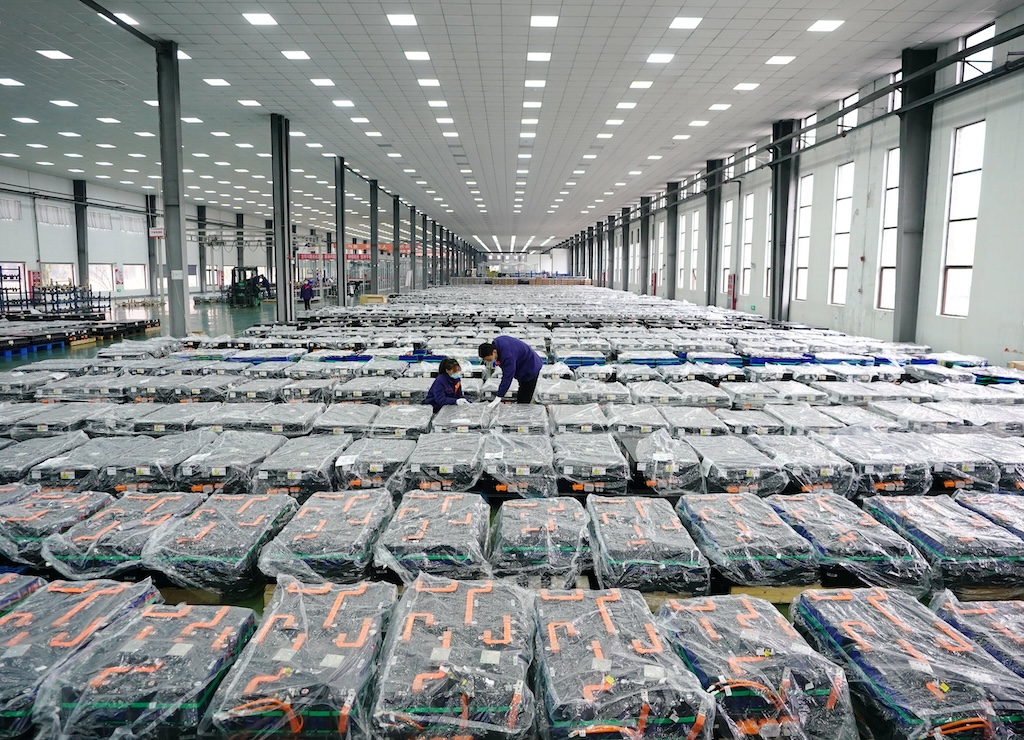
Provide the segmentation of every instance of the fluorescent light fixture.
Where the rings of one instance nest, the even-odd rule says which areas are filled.
[[[309,60],[310,58],[309,54],[300,50],[283,50],[282,53],[285,58],[291,60]]]
[[[305,132],[300,131],[296,130],[297,131],[290,131],[288,136],[301,138],[306,137],[306,136]]]
[[[521,120],[521,125],[535,125],[539,123],[539,119],[533,118],[525,118]]]
[[[652,86],[653,82],[651,81],[638,81],[631,82],[630,87],[632,89],[648,89]]]
[[[146,155],[139,153],[129,153],[128,156],[134,158],[145,158]]]
[[[216,137],[228,137],[231,135],[227,132],[219,131],[215,131],[210,134]]]
[[[527,61],[540,62],[546,62],[550,61],[551,57],[551,52],[527,52]]]
[[[525,80],[525,87],[530,88],[544,88],[546,85],[546,80]]]
[[[368,131],[364,133],[369,137],[376,138],[382,136],[381,132],[373,131]]]
[[[427,51],[405,51],[404,54],[408,61],[430,61],[430,56]]]
[[[243,16],[250,24],[258,26],[274,26],[278,25],[277,21],[269,13],[243,13]]]
[[[616,187],[622,187],[626,185],[626,183],[624,182],[618,182],[614,183],[615,188]]]
[[[77,138],[81,136],[81,135],[75,132],[67,131],[63,131],[59,133],[58,131],[59,135],[70,138]]]
[[[98,121],[102,123],[111,124],[116,124],[120,123],[120,120],[113,118],[105,117],[101,117],[96,119]]]
[[[249,149],[254,148],[252,144],[248,143],[237,143],[236,147],[244,149]]]
[[[610,119],[606,121],[606,125],[613,126],[623,125],[623,119]]]
[[[177,59],[181,61],[187,61],[193,58],[185,52],[178,49],[177,54]]]
[[[681,134],[673,136],[673,140],[687,140],[692,137],[689,136],[691,135],[685,134]]]
[[[194,153],[192,156],[199,158],[208,158],[209,156],[208,154],[204,153]]]
[[[0,86],[8,86],[13,87],[20,86],[24,86],[24,84],[12,78],[0,78]]]
[[[354,107],[354,102],[350,100],[335,100],[331,102],[337,107],[341,108]]]
[[[592,160],[597,158],[597,154],[587,154],[582,156],[582,158],[588,160]]]
[[[43,166],[52,166],[55,164],[52,162],[44,161],[40,161],[35,163],[38,165]]]
[[[524,101],[523,107],[527,109],[538,109],[542,107],[542,103],[539,101]]]
[[[531,16],[530,25],[532,27],[557,27],[558,21],[558,16],[551,16],[536,15]]]
[[[650,155],[646,158],[649,160],[660,160],[663,158],[662,155]]]
[[[719,104],[712,104],[709,108],[709,110],[714,111],[723,111],[727,110],[731,108],[731,104],[717,103]]]
[[[774,56],[765,62],[768,65],[785,65],[790,63],[795,60],[796,56],[789,56],[782,55],[778,56]]]
[[[83,156],[82,154],[74,153],[66,153],[64,156],[71,158],[82,158]]]
[[[270,153],[257,153],[257,157],[264,158],[271,158],[272,154]],[[262,176],[258,176],[256,177],[260,177]]]
[[[51,60],[72,60],[71,56],[58,50],[37,50],[37,53]]]
[[[310,81],[314,86],[323,87],[329,87],[334,86],[335,83],[331,79],[327,78],[311,78]]]
[[[599,133],[598,135],[597,133],[597,138],[602,139],[609,139],[613,137],[613,134],[609,133]]]
[[[585,174],[585,170],[579,169],[572,172],[573,175],[581,175]]]
[[[660,64],[666,64],[672,61],[674,57],[674,54],[668,53],[651,53],[647,59],[647,63]]]
[[[839,28],[845,22],[841,20],[819,20],[807,29],[810,32],[831,32]]]
[[[528,169],[517,169],[516,172],[517,175],[526,175],[530,172],[529,171]]]
[[[416,26],[417,22],[414,14],[387,14],[387,18],[390,24],[394,26]]]
[[[390,152],[386,155],[391,158],[401,158],[402,154],[395,152]]]
[[[535,138],[537,133],[533,132],[521,132],[519,136],[520,138],[525,139]]]
[[[359,124],[369,123],[369,119],[364,117],[350,117],[351,122]]]
[[[78,107],[77,104],[67,100],[51,100],[50,103],[56,106],[61,107]]]
[[[637,103],[633,102],[621,102],[617,104],[616,108],[622,110],[631,110],[636,108]]]
[[[449,124],[453,124],[455,119],[448,117],[435,118],[437,123],[442,125]]]
[[[203,120],[196,117],[183,117],[181,122],[192,124],[196,124],[203,123]]]
[[[418,84],[422,87],[440,87],[440,81],[436,79],[418,79]]]
[[[119,12],[115,12],[113,15],[124,23],[130,26],[138,26],[139,22],[129,15],[125,13]]]
[[[19,123],[28,124],[36,124],[39,122],[34,119],[26,117],[13,117],[12,120]]]
[[[42,149],[48,148],[47,145],[39,144],[28,144],[27,146],[31,148]]]
[[[694,120],[689,123],[690,126],[695,127],[702,127],[707,126],[709,122],[705,120]]]
[[[435,108],[448,108],[448,103],[444,100],[432,100],[428,102],[428,106]]]
[[[449,138],[458,138],[459,134],[456,132],[443,132],[443,136]]]
[[[230,83],[225,80],[221,78],[209,78],[202,80],[209,85],[217,87],[230,86]]]
[[[143,102],[148,105],[152,107],[158,107],[159,105],[158,101],[156,100],[144,100]]]
[[[700,17],[677,17],[670,23],[670,29],[685,30],[691,30],[697,28],[702,20]]]
[[[111,162],[110,162],[103,161],[95,163],[99,166],[112,166]]]
[[[408,169],[403,169],[404,174],[405,173],[412,174],[416,173],[416,170],[414,169],[410,169],[406,168]]]
[[[518,154],[518,159],[530,159],[532,158],[532,154],[527,154],[522,153]]]
[[[759,87],[759,83],[738,83],[733,89],[737,91],[751,91],[756,89]]]
[[[98,149],[99,148],[108,149],[113,149],[117,147],[115,145],[107,144],[97,144]]]

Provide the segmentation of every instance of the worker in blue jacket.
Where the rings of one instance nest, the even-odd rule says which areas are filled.
[[[492,405],[496,405],[502,401],[508,391],[513,378],[520,384],[515,403],[528,404],[532,402],[537,383],[544,361],[528,344],[516,338],[504,335],[496,337],[492,342],[481,343],[478,350],[479,357],[490,367],[500,366],[502,373],[502,379]]]
[[[464,396],[461,381],[461,366],[455,358],[445,358],[440,364],[438,375],[431,386],[423,403],[431,405],[436,414],[443,406],[454,405],[465,405],[470,403]]]

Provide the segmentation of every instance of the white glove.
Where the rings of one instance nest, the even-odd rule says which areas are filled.
[[[464,398],[459,398],[455,401],[457,406],[462,406],[467,405],[470,403],[468,399]]]
[[[501,402],[503,399],[500,397],[495,397],[488,405],[489,408],[493,408],[498,406]]]

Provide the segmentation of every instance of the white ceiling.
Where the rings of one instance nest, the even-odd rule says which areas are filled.
[[[256,155],[270,151],[269,113],[283,113],[304,137],[292,137],[294,218],[301,229],[333,230],[333,161],[319,155],[334,153],[473,243],[474,234],[494,250],[493,234],[506,252],[514,234],[517,250],[561,239],[701,168],[708,158],[731,153],[767,134],[774,119],[800,117],[899,67],[900,49],[950,40],[987,23],[1020,0],[591,0],[532,2],[505,0],[286,1],[278,0],[108,0],[106,8],[132,16],[148,36],[175,40],[192,59],[181,63],[183,114],[203,121],[183,124],[187,193],[194,202],[271,217],[270,160]],[[64,0],[5,3],[0,29],[0,78],[13,77],[25,87],[0,87],[0,153],[18,154],[0,163],[138,191],[147,185],[159,192],[158,139],[138,137],[136,131],[158,132],[156,110],[143,101],[157,98],[152,49],[81,4]],[[358,239],[365,236],[368,188],[350,175],[350,226]],[[241,16],[253,12],[271,13],[279,26],[253,26]],[[810,24],[824,19],[845,21],[832,33],[808,33]],[[557,28],[531,28],[530,15],[558,15]],[[391,203],[382,196],[382,240],[390,240]],[[694,31],[668,28],[678,16],[703,18]],[[387,13],[413,13],[417,26],[391,26]],[[56,48],[74,59],[49,60],[35,52]],[[676,54],[669,64],[647,63],[650,53]],[[551,52],[550,62],[527,62],[527,52]],[[427,51],[431,61],[408,61],[405,51]],[[776,54],[797,57],[788,65],[765,65]],[[281,51],[308,52],[310,60],[289,61]],[[224,78],[231,87],[211,87],[205,78]],[[650,89],[629,89],[635,80],[652,81]],[[755,91],[737,92],[735,85],[758,82]],[[525,80],[545,80],[544,88],[526,88]],[[57,107],[50,100],[71,100],[79,107]],[[16,124],[15,116],[35,118],[39,124]],[[726,112],[708,110],[716,102],[732,105]],[[422,87],[417,79],[438,80],[440,87]],[[313,78],[330,78],[334,86],[315,86]],[[237,100],[258,100],[261,107],[243,107]],[[334,100],[351,100],[354,107],[336,108]],[[619,102],[637,103],[633,110],[616,109]],[[447,108],[429,107],[431,100],[446,100]],[[540,109],[524,109],[524,101],[541,102]],[[711,122],[705,127],[688,126],[695,118]],[[102,116],[117,118],[118,124],[99,123]]]

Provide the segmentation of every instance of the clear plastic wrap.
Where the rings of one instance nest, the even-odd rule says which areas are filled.
[[[243,493],[249,491],[257,468],[269,456],[287,442],[286,437],[258,432],[239,432],[229,431],[217,436],[210,444],[181,463],[178,468],[177,478],[183,490],[207,493]]]
[[[626,492],[629,480],[629,464],[611,434],[566,433],[553,436],[555,472],[573,493],[590,493],[620,495]]]
[[[943,384],[929,383],[925,385],[927,393],[937,402],[944,401],[967,403],[979,405],[1017,405],[1024,404],[1024,397],[1011,391],[995,386],[961,383],[949,383]]]
[[[440,362],[415,362],[408,365],[403,377],[412,378],[433,378],[437,376],[440,370]]]
[[[643,481],[646,492],[660,496],[675,496],[683,493],[704,491],[704,481],[699,457],[689,445],[672,437],[663,429],[645,437],[623,438],[621,443],[630,465],[631,478],[635,481]]]
[[[354,587],[329,583],[312,587],[288,576],[281,576],[258,630],[245,648],[213,698],[204,723],[204,734],[260,740],[282,736],[329,737],[347,740],[369,736],[369,708],[377,654],[396,599],[396,588],[391,584],[363,582]]]
[[[14,439],[20,441],[38,438],[53,437],[80,430],[84,428],[86,419],[95,409],[94,405],[85,403],[63,403],[39,410],[34,414],[15,423],[10,431],[10,436]]]
[[[240,350],[229,358],[234,362],[249,362],[257,364],[268,362],[295,362],[307,354],[307,350],[299,348],[275,347],[257,348]]]
[[[911,364],[905,367],[906,374],[913,379],[938,383],[963,384],[973,384],[976,380],[972,373],[956,368],[935,364]]]
[[[881,524],[850,501],[834,494],[823,493],[814,495],[772,496],[767,500],[785,521],[812,544],[818,555],[825,578],[833,583],[842,582],[847,585],[899,588],[921,599],[930,592],[931,566],[916,548],[897,533]]]
[[[152,534],[143,551],[142,560],[145,567],[164,574],[172,581],[183,588],[193,588],[228,596],[245,593],[263,585],[256,566],[260,549],[278,534],[299,507],[290,496],[227,495],[215,494],[185,519],[169,521]]]
[[[806,590],[794,600],[790,613],[796,627],[818,651],[843,666],[849,678],[855,709],[872,737],[908,740],[954,736],[985,738],[1013,738],[1024,732],[1024,682],[987,655],[979,646],[937,618],[930,610],[902,591],[877,589]]]
[[[247,364],[246,368],[241,374],[249,379],[277,379],[286,378],[289,367],[295,363],[289,361],[275,360],[272,360],[263,362]]]
[[[931,433],[935,433],[954,430],[963,427],[963,421],[937,411],[927,405],[914,403],[909,401],[880,401],[867,404],[869,410],[884,417],[892,419],[908,430]]]
[[[729,434],[729,427],[707,408],[699,407],[681,407],[665,406],[658,409],[668,423],[672,435],[678,437],[686,435],[711,436],[717,436]]]
[[[67,377],[62,373],[24,372],[12,371],[14,372],[0,372],[0,400],[7,401],[31,401],[35,396],[36,390],[53,382],[61,380]]]
[[[355,371],[348,368],[349,363],[337,362],[318,362],[306,361],[308,356],[301,361],[288,364],[284,371],[284,376],[296,379],[310,379],[314,378],[340,380],[353,377]]]
[[[494,411],[490,423],[490,429],[500,433],[513,434],[550,435],[550,426],[547,409],[542,406],[525,404],[500,404]]]
[[[658,407],[653,405],[638,405],[608,404],[604,408],[609,430],[617,434],[621,437],[629,437],[646,436],[658,430],[664,430],[668,428],[668,423],[660,412]]]
[[[810,387],[828,394],[830,403],[840,405],[847,405],[866,406],[869,402],[880,400],[880,395],[876,390],[877,384],[840,380],[828,382],[810,382]]]
[[[355,583],[369,576],[372,563],[373,546],[394,513],[391,493],[382,489],[357,492],[313,494],[274,540],[263,547],[259,559],[260,570],[269,577],[276,578],[283,575],[296,578],[305,583]]]
[[[961,505],[1006,529],[1019,538],[1024,539],[1024,498],[1003,494],[979,493],[958,493],[954,499]]]
[[[674,650],[717,702],[718,736],[736,738],[798,737],[816,740],[860,740],[845,673],[841,667],[814,651],[770,602],[750,596],[715,596],[703,599],[669,600],[657,612],[658,623]]]
[[[904,436],[909,438],[909,442],[916,445],[922,457],[927,460],[931,468],[934,490],[950,493],[960,490],[977,491],[996,491],[1001,476],[999,466],[988,457],[955,441],[948,440],[949,435],[940,435],[912,433]]]
[[[136,423],[156,411],[157,407],[149,404],[130,404],[126,405],[110,404],[95,404],[95,410],[86,418],[83,430],[93,436],[127,437],[134,433]]]
[[[333,378],[303,378],[298,380],[292,379],[281,389],[281,397],[286,402],[297,402],[330,403],[333,399],[333,390],[338,381]]]
[[[501,382],[500,377],[492,376],[484,381],[479,391],[478,396],[479,400],[484,401],[491,401],[497,396],[497,392]],[[518,391],[519,387],[518,380],[513,379],[508,391],[505,396],[506,399],[514,399]]]
[[[376,566],[394,571],[406,584],[412,583],[421,572],[435,576],[468,579],[491,576],[491,569],[486,557],[488,549],[490,508],[480,495],[469,493],[410,492],[404,495],[395,515],[375,545],[374,556]]]
[[[471,433],[432,433],[423,435],[418,439],[416,447],[406,463],[403,473],[405,490],[442,491],[468,491],[476,484],[483,472],[483,434]]]
[[[871,515],[900,534],[918,549],[932,564],[934,589],[949,588],[957,592],[969,589],[1020,589],[1024,570],[1024,540],[956,502],[945,494],[931,497],[911,496],[876,497],[865,499],[864,508]]]
[[[741,438],[730,436],[714,436],[704,437],[683,437],[685,442],[695,449],[701,460],[701,471],[705,481],[705,490],[709,493],[753,493],[763,497],[782,492],[788,484],[788,477],[779,464]],[[756,413],[752,412],[734,412],[739,413]]]
[[[855,365],[843,363],[830,363],[829,368],[832,372],[840,381],[866,383],[872,382],[875,378],[874,368],[868,366],[857,364]]]
[[[643,591],[666,591],[679,594],[702,595],[708,592],[710,581],[710,565],[680,522],[671,505],[666,500],[645,498],[609,498],[590,495],[586,500],[592,534],[592,553],[598,582],[602,588],[631,588]]]
[[[668,406],[684,406],[682,394],[663,381],[657,380],[655,381],[643,381],[630,383],[628,387],[634,404],[654,404]]]
[[[60,672],[53,673],[42,683],[33,716],[42,736],[54,738],[102,738],[194,737],[215,690],[256,628],[256,615],[251,609],[228,606],[154,605],[135,612],[126,621],[104,631]]]
[[[509,435],[493,432],[485,436],[484,447],[484,471],[493,481],[493,492],[515,494],[526,498],[539,497],[553,497],[557,495],[557,480],[553,460],[553,450],[550,439],[546,436],[513,434]]]
[[[670,386],[679,394],[682,400],[678,405],[693,407],[701,407],[709,409],[722,408],[730,408],[731,400],[728,394],[711,384],[700,380],[673,383]]]
[[[334,389],[334,402],[343,402],[370,403],[376,404],[380,403],[383,397],[383,389],[391,381],[390,377],[368,376],[366,377],[357,377],[338,384]]]
[[[4,403],[0,405],[0,435],[9,436],[15,425],[19,422],[34,416],[49,407],[41,404],[31,403]]]
[[[314,421],[312,432],[316,434],[323,434],[342,435],[349,434],[358,439],[368,434],[374,420],[381,408],[368,404],[345,404],[330,405],[324,413]]]
[[[806,585],[816,583],[819,573],[818,557],[811,544],[784,522],[767,502],[750,493],[733,494],[687,495],[680,497],[677,507],[683,522],[704,554],[715,568],[731,582],[746,586]]]
[[[40,485],[44,490],[71,492],[77,492],[91,490],[101,490],[102,472],[107,463],[123,454],[131,454],[136,446],[150,442],[152,438],[142,436],[126,439],[100,437],[89,441],[64,453],[50,458],[34,466],[29,472],[28,479],[31,483]]]
[[[394,405],[383,407],[373,420],[369,430],[369,436],[379,438],[402,438],[417,439],[431,429],[431,421],[434,415],[431,407],[423,405]]]
[[[808,403],[812,405],[828,405],[829,401],[828,394],[803,383],[791,380],[781,380],[779,381],[767,381],[762,384],[776,393],[777,400],[772,403]]]
[[[980,431],[989,432],[1006,436],[1024,437],[1024,414],[1016,406],[1001,406],[968,402],[943,401],[925,404],[921,407],[952,418],[957,422],[950,431],[962,431],[974,433]]]
[[[745,381],[745,374],[741,367],[723,363],[711,362],[703,362],[695,360],[692,366],[696,370],[695,374],[696,380],[716,385],[722,381],[735,382]]]
[[[777,418],[764,411],[756,410],[743,410],[719,409],[714,412],[729,429],[731,433],[738,435],[782,435],[785,431],[784,424]]]
[[[861,427],[879,432],[891,432],[902,431],[903,427],[897,422],[879,415],[859,406],[823,406],[818,410],[825,415],[851,427]]]
[[[80,580],[111,577],[139,566],[143,549],[158,527],[170,521],[180,519],[190,514],[205,501],[205,495],[194,493],[160,493],[154,494],[128,493],[112,505],[106,507],[63,532],[56,532],[46,537],[42,544],[42,560],[66,578]]]
[[[12,572],[0,574],[0,613],[5,614],[11,611],[14,606],[48,583],[44,579],[31,575],[24,575]]]
[[[588,402],[588,397],[580,389],[576,381],[557,378],[542,379],[538,381],[534,399],[537,403],[546,405],[551,404],[582,404]]]
[[[391,380],[382,390],[382,404],[420,404],[424,402],[433,383],[433,378],[405,377],[399,377]]]
[[[980,455],[994,463],[998,469],[997,490],[1018,493],[1024,491],[1024,446],[1015,439],[1009,439],[984,433],[975,433],[970,435],[956,434],[931,435],[931,439],[937,439],[949,444],[956,445],[964,450]]]
[[[641,350],[627,350],[618,352],[618,359],[620,363],[627,364],[638,364],[651,366],[676,365],[682,364],[682,361],[677,354],[665,349],[643,349]]]
[[[19,497],[0,506],[0,553],[9,560],[39,567],[44,565],[42,553],[43,540],[52,534],[65,532],[77,523],[89,517],[112,502],[113,498],[109,494],[93,491],[78,492],[36,491]]]
[[[334,486],[336,490],[367,489],[385,488],[395,495],[400,495],[404,490],[404,468],[410,456],[416,448],[417,442],[412,440],[363,438],[355,440],[336,461],[334,476]]]
[[[353,441],[351,435],[318,435],[308,438],[291,439],[266,458],[258,467],[252,480],[252,492],[256,494],[283,494],[292,496],[300,503],[306,500],[313,493],[333,490],[335,462]]]
[[[766,364],[757,366],[752,365],[748,365],[743,368],[744,374],[747,381],[761,383],[773,381],[785,381],[792,376],[792,370],[791,366],[776,364]]]
[[[193,376],[181,374],[172,374],[161,376],[130,376],[131,383],[126,389],[126,398],[135,402],[177,403],[181,399],[175,390],[180,388],[191,379],[199,380],[197,376]]]
[[[543,501],[505,501],[496,515],[491,541],[490,561],[495,577],[514,579],[518,585],[532,589],[573,587],[590,562],[588,517],[582,506],[576,499],[561,497]]]
[[[725,391],[729,397],[732,408],[741,410],[760,409],[769,403],[776,403],[780,400],[774,390],[766,384],[755,382],[721,382],[720,390]]]
[[[119,493],[130,492],[160,492],[173,491],[177,483],[177,470],[179,465],[192,456],[209,447],[218,438],[214,432],[205,429],[164,436],[136,445],[102,467],[99,487],[103,490]]]
[[[374,357],[357,368],[357,375],[363,377],[383,377],[396,378],[402,376],[408,367],[408,363],[402,361],[378,357]]]
[[[574,371],[574,375],[577,382],[581,380],[594,380],[603,382],[612,381],[616,373],[615,365],[597,364],[576,367]]]
[[[845,497],[852,496],[854,472],[852,464],[832,451],[813,440],[797,436],[757,436],[748,438],[749,443],[765,454],[781,467],[789,478],[789,484],[785,490],[790,492],[811,493],[833,493]]]
[[[527,740],[533,736],[536,708],[528,676],[533,653],[536,624],[531,593],[503,581],[455,581],[423,575],[410,585],[402,595],[383,647],[372,713],[372,736],[384,740],[412,740],[416,738],[478,738],[482,740]]]
[[[289,383],[289,379],[279,378],[257,378],[245,381],[228,389],[225,400],[232,403],[246,402],[250,403],[263,402],[274,402],[282,400],[282,391]]]
[[[932,597],[930,607],[939,617],[979,645],[991,656],[1019,677],[1024,677],[1024,654],[1021,650],[1021,645],[1024,641],[1024,604],[1020,601],[960,601],[950,590],[942,590]]]
[[[539,709],[538,735],[544,740],[565,740],[592,735],[626,739],[665,740],[671,739],[710,740],[714,736],[715,702],[672,650],[640,593],[627,589],[603,591],[541,591],[535,602],[538,616],[537,661],[534,670]]]
[[[608,421],[600,405],[594,403],[578,405],[564,405],[556,404],[548,407],[550,415],[552,431],[558,434],[573,433],[603,433],[608,431]]]
[[[60,701],[54,696],[45,703],[39,698],[40,686],[48,678],[66,672],[70,659],[90,643],[99,631],[116,624],[146,604],[162,602],[161,597],[148,578],[139,583],[130,584],[107,580],[76,582],[54,581],[38,589],[5,615],[0,626],[0,639],[9,646],[0,656],[0,710],[3,714],[0,737],[21,738],[30,732],[33,715],[56,710]],[[45,732],[40,737],[56,737]]]
[[[180,376],[165,376],[178,379],[168,393],[162,392],[159,386],[155,400],[159,402],[211,402],[227,400],[229,392],[232,388],[247,381],[243,378],[233,376],[208,375],[200,377]]]
[[[632,398],[627,386],[618,382],[608,382],[597,380],[582,379],[577,381],[577,385],[584,398],[584,403],[614,403],[627,404],[632,403]]]
[[[620,383],[627,384],[631,384],[639,382],[653,382],[662,380],[662,374],[659,368],[636,364],[614,364],[615,372],[615,380]]]
[[[896,494],[922,494],[931,490],[932,478],[930,465],[913,441],[903,435],[871,431],[853,434],[819,436],[816,440],[854,465],[854,495],[860,497]]]
[[[838,381],[837,377],[835,373],[831,371],[830,366],[821,365],[810,363],[806,363],[790,367],[794,381],[805,383]]]
[[[94,358],[53,358],[34,362],[19,368],[21,372],[34,373],[38,372],[51,373],[64,373],[75,376],[81,376],[89,373],[98,360]]]
[[[774,404],[765,407],[765,412],[782,423],[785,435],[831,434],[847,427],[844,423],[824,414],[817,408],[805,402]]]
[[[0,482],[5,483],[19,481],[26,477],[32,467],[53,457],[64,454],[88,442],[89,438],[82,430],[54,436],[27,440],[0,449]]]
[[[544,365],[541,370],[540,375],[541,379],[557,378],[571,380],[575,377],[572,369],[566,364],[562,362],[557,362],[553,364]]]
[[[688,363],[678,365],[664,366],[659,368],[662,374],[662,379],[666,382],[671,384],[677,382],[692,381],[696,380],[699,369],[695,365]]]
[[[135,421],[135,433],[153,436],[177,434],[196,429],[196,420],[216,413],[225,406],[219,402],[207,403],[155,405],[146,405],[152,412]]]
[[[464,405],[451,405],[443,406],[433,418],[431,426],[431,431],[439,433],[473,433],[485,431],[490,427],[492,418],[498,411],[490,408],[488,404],[477,403]],[[509,405],[503,404],[498,408],[517,406],[519,404]]]

